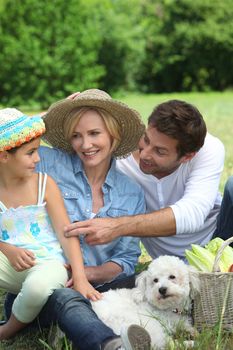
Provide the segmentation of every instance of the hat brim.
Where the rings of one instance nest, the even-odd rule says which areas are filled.
[[[145,126],[141,119],[140,114],[135,110],[129,107],[124,103],[111,99],[81,98],[74,99],[76,100],[65,99],[52,104],[43,118],[46,126],[46,132],[43,137],[44,140],[54,147],[64,150],[68,152],[74,152],[69,142],[65,139],[63,127],[64,122],[71,111],[78,107],[97,107],[102,109],[111,114],[118,122],[121,127],[121,140],[119,145],[112,155],[118,158],[125,157],[133,151],[137,149],[139,140],[145,130]]]

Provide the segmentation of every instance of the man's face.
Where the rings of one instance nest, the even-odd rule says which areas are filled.
[[[158,132],[156,128],[149,125],[148,126],[145,133],[140,140],[139,145],[139,152],[140,156],[139,163],[140,168],[145,174],[149,174],[159,178],[159,179],[168,175],[175,171],[179,166],[182,163],[188,160],[186,156],[179,158],[177,151],[178,140],[170,137],[160,132]]]

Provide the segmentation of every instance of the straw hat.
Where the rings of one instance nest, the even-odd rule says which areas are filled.
[[[69,114],[74,108],[80,107],[95,107],[103,109],[114,117],[121,127],[121,141],[113,155],[115,157],[122,157],[126,156],[133,151],[137,149],[139,140],[143,133],[145,128],[139,113],[135,110],[130,108],[125,104],[112,99],[106,92],[96,89],[90,89],[80,93],[73,99],[64,99],[51,105],[44,117],[46,128],[46,132],[43,137],[43,139],[53,146],[69,152],[74,152],[69,142],[65,139],[63,127],[65,121]]]
[[[32,140],[33,139],[42,135],[45,131],[45,126],[43,121],[41,117],[39,116],[28,117],[18,110],[14,108],[6,108],[1,110],[0,111],[0,152],[14,148]]]

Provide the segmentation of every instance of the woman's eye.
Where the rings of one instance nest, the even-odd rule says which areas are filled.
[[[73,134],[72,137],[73,138],[75,139],[80,137],[80,135],[78,134]]]

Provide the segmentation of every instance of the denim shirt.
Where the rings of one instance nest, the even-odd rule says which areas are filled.
[[[63,196],[68,214],[70,218],[71,222],[90,219],[92,214],[92,192],[83,168],[82,163],[76,154],[69,154],[58,149],[41,146],[39,150],[40,160],[37,166],[37,171],[45,172],[55,180],[59,187]],[[116,169],[116,163],[113,159],[109,170],[102,188],[104,196],[104,205],[94,217],[115,217],[139,214],[145,212],[145,203],[143,191],[139,185],[120,171]],[[122,273],[116,278],[122,278],[133,274],[140,254],[139,239],[134,237],[120,237],[107,244],[91,246],[86,243],[81,235],[80,242],[83,255],[84,264],[88,266],[97,266],[111,261],[116,263],[122,267]]]

